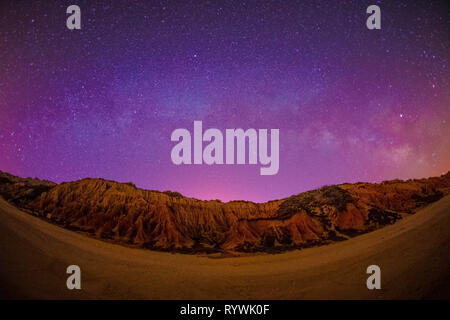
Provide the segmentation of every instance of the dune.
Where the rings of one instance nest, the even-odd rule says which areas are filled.
[[[447,196],[409,216],[383,228],[333,244],[276,254],[260,253],[227,258],[213,259],[214,255],[192,255],[154,251],[128,247],[95,239],[82,234],[65,229],[22,211],[0,198],[0,298],[49,299],[393,299],[450,298],[450,196]],[[82,290],[66,290],[66,267],[73,264],[79,265],[82,273]],[[367,290],[366,285],[366,267],[373,264],[381,266],[381,290]]]

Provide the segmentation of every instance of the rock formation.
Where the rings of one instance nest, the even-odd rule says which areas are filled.
[[[121,243],[158,250],[185,252],[279,251],[329,243],[347,238],[385,226],[416,212],[420,208],[439,199],[450,192],[450,172],[439,177],[424,179],[386,181],[379,184],[362,183],[327,186],[283,199],[260,203],[244,201],[233,201],[225,203],[218,201],[204,201],[185,197],[176,192],[160,192],[139,189],[132,184],[89,178],[72,182],[57,184],[36,179],[23,179],[0,171],[0,195],[23,210],[71,229],[87,232],[98,238],[108,239]]]

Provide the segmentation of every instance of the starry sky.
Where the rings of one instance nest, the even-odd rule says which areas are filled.
[[[0,2],[0,170],[24,177],[36,177],[59,182],[94,177],[134,183],[144,189],[177,191],[187,196],[206,199],[266,201],[285,197],[325,185],[359,181],[376,182],[395,178],[406,179],[440,175],[450,170],[450,116],[448,4],[444,1],[225,1],[92,1],[10,1]],[[260,165],[174,165],[169,154],[175,143],[170,141],[171,131],[184,127],[192,132],[194,120],[202,120],[204,128],[280,129],[280,167],[277,175],[260,176]],[[66,7],[75,3],[81,7],[81,30],[67,30],[66,25]],[[381,9],[381,30],[367,30],[366,25],[366,7],[377,3]]]

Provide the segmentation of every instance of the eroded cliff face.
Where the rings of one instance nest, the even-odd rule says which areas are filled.
[[[0,195],[24,210],[69,228],[88,232],[97,237],[159,250],[190,252],[239,251],[276,251],[329,243],[373,230],[392,223],[439,199],[450,192],[450,173],[436,178],[403,181],[397,180],[375,184],[363,183],[329,186],[295,195],[288,198],[259,204],[245,201],[235,201],[224,203],[217,201],[204,201],[184,197],[178,193],[142,190],[129,183],[120,183],[99,179],[86,179],[57,185],[51,182],[34,179],[23,179],[0,172]]]
[[[56,183],[44,180],[40,180],[36,178],[22,178],[0,171],[0,196],[1,196],[13,204],[17,206],[22,208],[27,206],[30,202],[45,192],[56,186]]]

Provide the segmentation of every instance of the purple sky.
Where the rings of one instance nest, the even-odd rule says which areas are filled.
[[[65,10],[73,1],[3,1],[0,5],[0,169],[20,176],[44,178],[58,182],[97,177],[134,183],[141,188],[180,191],[183,195],[205,199],[265,201],[284,197],[328,184],[363,181],[375,182],[395,178],[405,179],[439,175],[450,169],[450,114],[448,5],[443,1],[377,1],[382,13],[382,30],[368,30],[365,25],[367,7],[376,1],[335,1],[322,4],[317,1],[76,1],[82,11],[82,29],[71,31],[65,25]],[[171,159],[171,132],[177,128],[188,128],[192,134],[194,120],[202,120],[204,129],[251,128],[280,128],[280,169],[276,176],[259,175],[260,165],[173,165]]]

